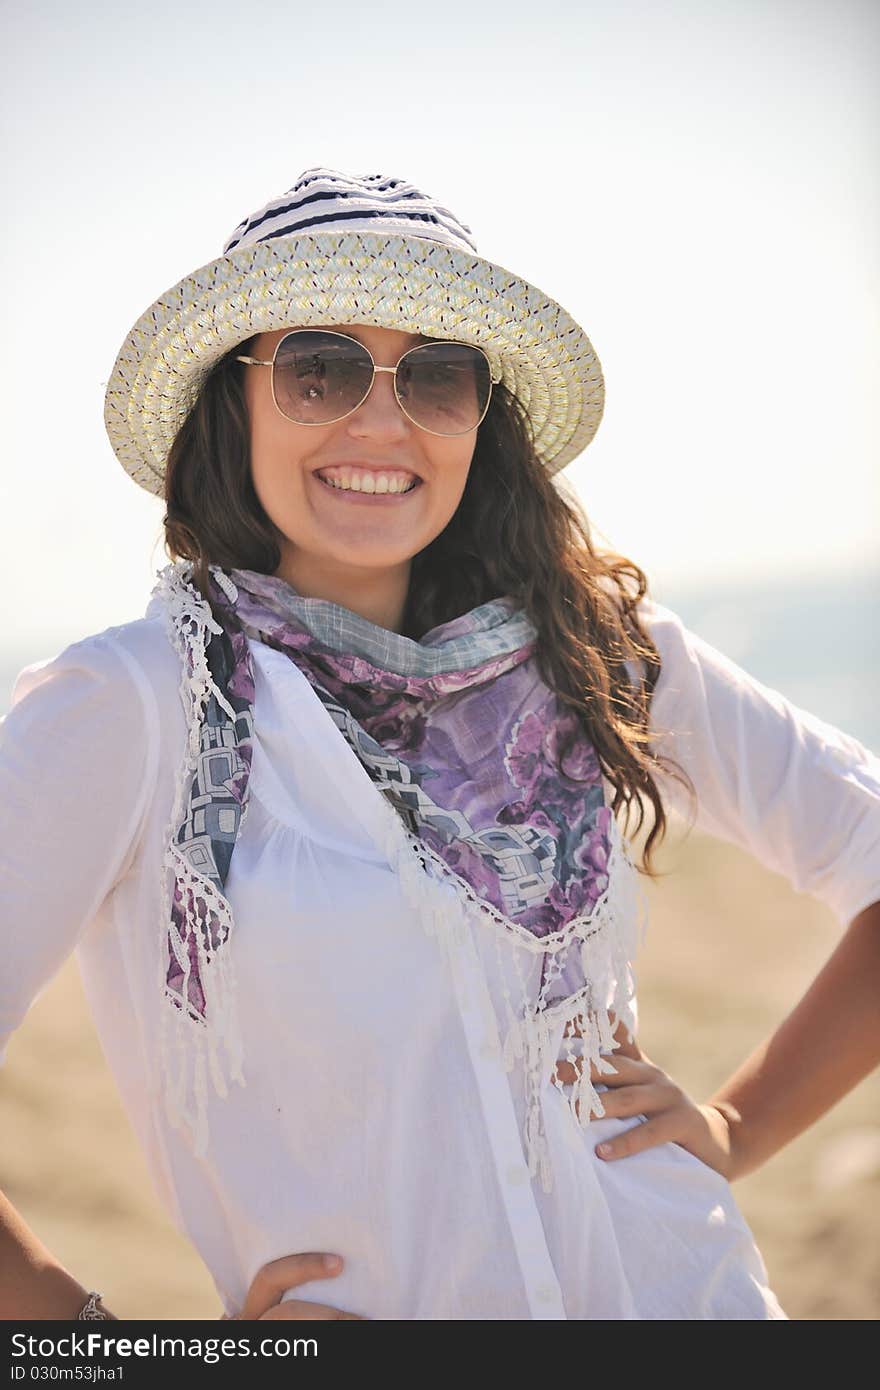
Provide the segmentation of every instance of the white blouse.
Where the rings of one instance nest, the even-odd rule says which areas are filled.
[[[551,1192],[529,1174],[521,1139],[522,1095],[481,1032],[498,955],[471,941],[462,975],[412,918],[385,850],[387,806],[295,663],[260,642],[250,642],[257,677],[250,801],[225,886],[237,923],[232,942],[246,1083],[208,1100],[211,1143],[200,1159],[187,1132],[170,1124],[161,1102],[157,1053],[162,963],[157,957],[164,843],[185,736],[179,664],[159,612],[145,618],[93,635],[20,672],[0,735],[0,1047],[74,947],[101,1042],[164,1207],[209,1268],[226,1312],[238,1312],[258,1267],[290,1252],[327,1249],[345,1257],[342,1274],[289,1292],[376,1319],[742,1319],[787,1317],[768,1285],[766,1267],[726,1179],[675,1143],[664,1143],[610,1164],[595,1156],[594,1145],[646,1118],[594,1118],[581,1130],[572,1123],[567,1101],[547,1077],[541,1101],[554,1178]],[[664,663],[652,706],[656,746],[684,766],[698,790],[697,826],[741,846],[831,907],[842,926],[880,897],[880,760],[851,738],[787,702],[686,629],[673,612],[646,598],[641,608]],[[672,778],[660,783],[670,804],[687,816],[685,792]]]

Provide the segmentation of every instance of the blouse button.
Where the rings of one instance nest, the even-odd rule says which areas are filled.
[[[507,1170],[507,1179],[513,1185],[521,1185],[528,1181],[529,1174],[527,1169],[522,1163],[510,1165]]]
[[[555,1301],[557,1296],[556,1290],[551,1286],[547,1284],[542,1284],[535,1289],[536,1297],[543,1303],[551,1303]]]

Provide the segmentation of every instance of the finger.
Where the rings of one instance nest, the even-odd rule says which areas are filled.
[[[617,1136],[596,1146],[595,1151],[598,1157],[606,1161],[613,1161],[645,1150],[656,1145],[670,1141],[676,1131],[676,1119],[666,1110],[662,1114],[636,1124]]]
[[[611,1057],[603,1057],[603,1064],[610,1064],[611,1069],[605,1071],[598,1068],[595,1063],[591,1063],[591,1081],[599,1081],[611,1087],[632,1084],[639,1081],[646,1081],[655,1077],[657,1069],[650,1063],[643,1059],[615,1054]]]
[[[625,1086],[602,1092],[600,1097],[605,1115],[597,1118],[613,1117],[623,1118],[643,1113],[650,1114],[669,1110],[669,1094],[660,1087],[650,1083]]]
[[[559,1060],[555,1066],[555,1074],[564,1085],[571,1085],[582,1075],[584,1066],[584,1059],[575,1057],[571,1060]],[[595,1066],[591,1066],[590,1076],[592,1081],[608,1084],[612,1077],[617,1078],[617,1073],[612,1071],[599,1073]]]
[[[615,1050],[614,1056],[622,1055],[640,1059],[644,1054],[635,1035],[630,1039],[626,1025],[623,1020],[618,1020],[613,1031],[613,1036],[618,1046]]]
[[[244,1304],[238,1319],[247,1320],[260,1318],[269,1308],[279,1303],[283,1294],[289,1289],[315,1279],[336,1277],[341,1271],[343,1262],[338,1255],[321,1252],[307,1252],[287,1256],[263,1265],[257,1272],[248,1290]]]
[[[638,1051],[638,1044],[634,1034],[631,1042],[625,1021],[618,1018],[614,1011],[609,1010],[609,1019],[615,1021],[612,1030],[612,1035],[621,1048],[625,1048],[632,1052]],[[584,1035],[589,1029],[583,1014],[578,1014],[566,1022],[563,1037],[579,1037]]]
[[[609,1086],[616,1086],[629,1084],[636,1080],[643,1079],[655,1072],[653,1066],[641,1059],[619,1056],[615,1052],[612,1056],[604,1055],[603,1064],[608,1066],[608,1070],[600,1070],[593,1061],[590,1065],[590,1079],[594,1082],[601,1082]],[[556,1065],[557,1073],[564,1084],[572,1084],[583,1072],[584,1060],[581,1056],[560,1061]]]
[[[269,1308],[259,1320],[369,1320],[362,1316],[331,1306],[299,1300],[286,1300]]]
[[[670,1108],[670,1093],[662,1087],[651,1083],[640,1085],[630,1085],[613,1090],[609,1089],[598,1094],[602,1107],[602,1113],[598,1115],[594,1107],[588,1110],[588,1118],[594,1119],[615,1118],[624,1118],[634,1115],[667,1112]],[[581,1112],[581,1101],[577,1099],[574,1106],[576,1116],[580,1120]]]
[[[564,1085],[573,1085],[580,1073],[577,1063],[561,1062],[556,1064],[555,1073],[556,1078]]]

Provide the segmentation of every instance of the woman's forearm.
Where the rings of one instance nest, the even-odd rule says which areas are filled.
[[[89,1292],[70,1275],[29,1228],[21,1215],[0,1191],[0,1320],[74,1320],[86,1302]]]
[[[778,1028],[706,1102],[724,1112],[730,1125],[731,1180],[753,1171],[822,1116],[880,1063],[880,902],[876,902],[853,919],[840,942],[799,1003]]]

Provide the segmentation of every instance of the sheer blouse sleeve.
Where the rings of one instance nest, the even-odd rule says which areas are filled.
[[[124,875],[135,853],[156,775],[157,728],[144,675],[129,653],[105,633],[74,643],[52,659],[23,668],[14,682],[11,711],[0,721],[0,1025],[0,1062],[4,1061],[7,1041],[34,999],[62,965],[112,889]]]
[[[638,611],[660,652],[662,668],[650,707],[654,749],[675,760],[691,776],[697,795],[696,809],[682,784],[664,774],[657,779],[665,802],[698,829],[748,850],[768,868],[787,877],[794,889],[822,899],[844,926],[880,897],[880,758],[854,738],[793,704],[779,692],[766,686],[684,626],[676,613],[646,596]]]

